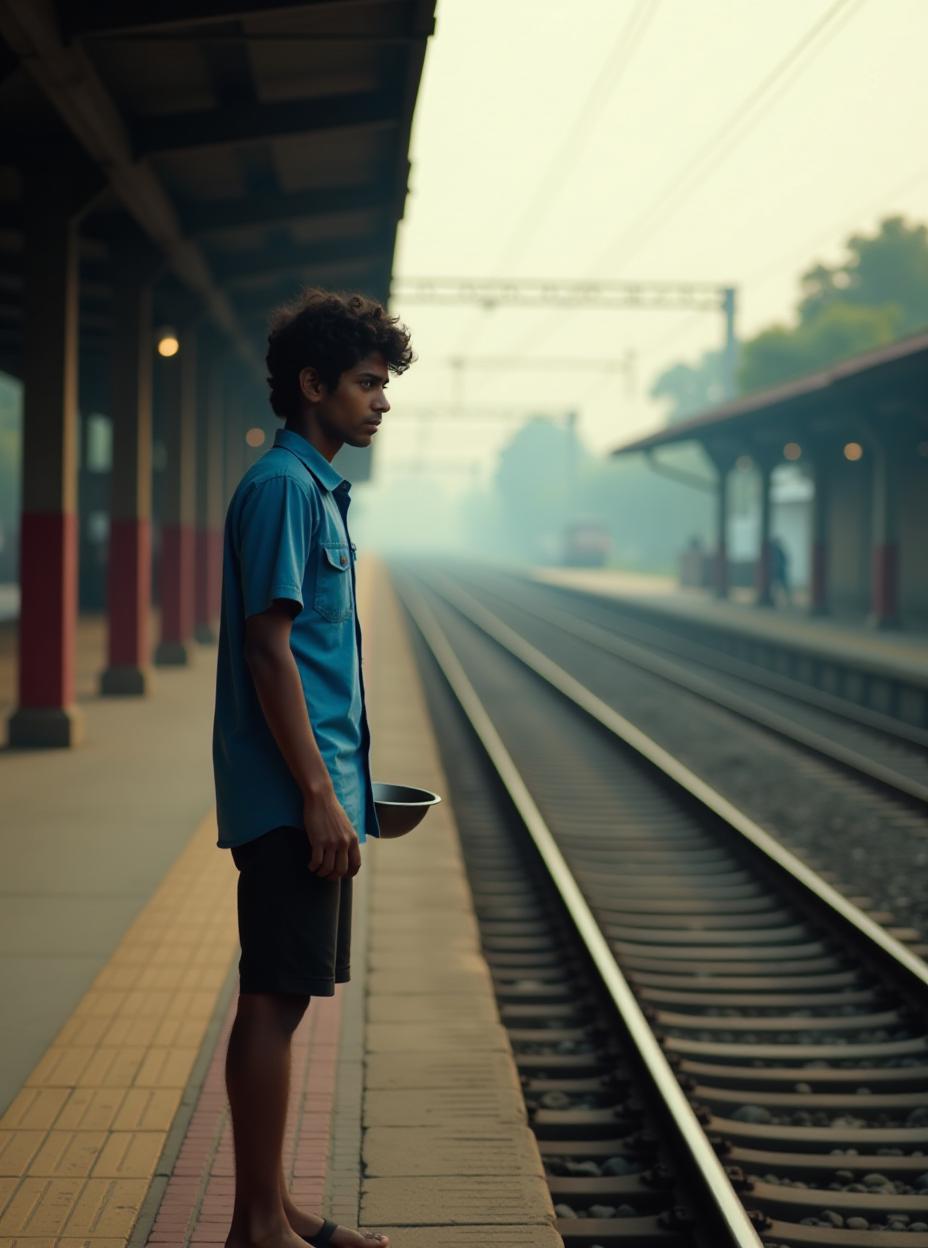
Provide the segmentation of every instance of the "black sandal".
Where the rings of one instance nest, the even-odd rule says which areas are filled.
[[[338,1228],[338,1224],[328,1219],[325,1219],[322,1226],[315,1236],[305,1241],[314,1248],[324,1248],[331,1243],[333,1237]],[[371,1244],[378,1242],[374,1239],[370,1239]]]
[[[338,1227],[336,1223],[328,1219],[325,1219],[321,1228],[312,1238],[306,1240],[313,1248],[326,1248],[330,1243]]]

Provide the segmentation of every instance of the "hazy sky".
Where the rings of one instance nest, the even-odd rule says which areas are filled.
[[[413,130],[411,190],[398,242],[396,277],[433,275],[698,279],[738,286],[743,335],[791,315],[799,274],[815,258],[837,259],[849,231],[871,230],[882,215],[899,212],[928,222],[928,153],[922,140],[928,107],[928,0],[481,0],[438,0],[437,32],[429,46]],[[420,361],[391,391],[396,413],[378,434],[378,475],[391,476],[410,459],[423,405],[450,402],[557,413],[578,409],[582,436],[601,451],[661,422],[661,408],[646,396],[656,374],[678,358],[692,360],[721,341],[721,317],[711,313],[480,310],[394,302],[413,330]],[[427,453],[444,461],[490,465],[511,424],[446,414],[430,420]],[[631,381],[618,372],[464,370],[457,393],[449,356],[581,357],[616,361],[630,351],[635,364]]]

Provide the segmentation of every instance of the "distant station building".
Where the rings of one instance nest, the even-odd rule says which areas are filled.
[[[928,531],[928,334],[921,334],[790,382],[725,404],[616,449],[616,456],[640,452],[659,461],[660,449],[683,443],[698,443],[715,472],[715,516],[710,584],[718,598],[727,598],[732,583],[731,479],[739,468],[754,466],[759,476],[759,511],[753,556],[755,601],[761,607],[773,603],[777,533],[773,529],[774,472],[785,464],[801,470],[809,485],[805,492],[793,473],[793,486],[780,492],[791,514],[785,519],[794,544],[802,532],[808,545],[795,562],[807,575],[809,611],[863,619],[875,627],[928,626],[928,561],[924,555]],[[796,518],[806,493],[804,525]]]
[[[0,181],[0,369],[23,383],[18,692],[8,731],[13,745],[70,745],[81,735],[73,687],[77,599],[107,609],[108,641],[99,690],[108,696],[145,694],[150,660],[181,665],[216,632],[222,516],[228,491],[274,429],[263,380],[267,313],[306,283],[363,291],[384,301],[389,293],[396,229],[407,196],[409,135],[427,41],[434,27],[434,0],[327,3],[75,0],[66,4],[0,3],[0,112],[6,136]],[[363,479],[371,459],[347,448],[336,465],[351,480]],[[160,636],[149,639],[151,601],[160,603]]]

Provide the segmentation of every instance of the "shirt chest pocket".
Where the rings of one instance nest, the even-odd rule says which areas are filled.
[[[348,619],[352,613],[351,564],[348,544],[324,544],[320,549],[317,562],[315,591],[313,601],[314,610],[327,621],[337,623]]]

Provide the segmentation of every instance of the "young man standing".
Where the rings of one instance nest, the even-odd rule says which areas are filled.
[[[246,473],[231,499],[225,527],[222,604],[213,749],[220,847],[230,848],[239,873],[240,994],[225,1067],[235,1147],[236,1191],[227,1248],[373,1248],[387,1248],[387,1237],[340,1227],[292,1204],[281,1168],[292,1035],[313,996],[330,996],[348,978],[352,879],[361,866],[360,842],[379,834],[371,787],[352,543],[346,526],[350,487],[330,463],[341,446],[369,447],[389,406],[384,392],[390,373],[403,373],[413,359],[408,332],[376,302],[310,289],[273,317],[267,353],[271,406],[285,422],[270,451]]]

